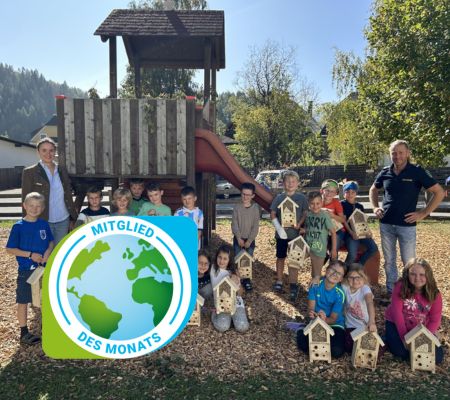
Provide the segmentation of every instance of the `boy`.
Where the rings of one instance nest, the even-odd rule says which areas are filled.
[[[310,256],[312,268],[311,274],[312,276],[311,286],[320,283],[322,267],[324,264],[327,250],[328,236],[331,235],[331,259],[337,259],[336,240],[336,235],[333,223],[332,223],[329,212],[323,210],[323,202],[321,192],[310,192],[308,195],[309,210],[306,215],[305,224],[305,240],[310,248]]]
[[[377,245],[372,238],[363,238],[358,240],[355,232],[350,227],[346,221],[345,226],[347,231],[345,237],[345,243],[348,253],[347,257],[345,261],[347,265],[354,263],[357,255],[359,244],[363,244],[366,250],[361,256],[359,260],[360,264],[364,265],[369,258],[378,251]],[[357,182],[353,181],[345,183],[343,187],[344,199],[341,203],[347,221],[356,208],[364,212],[364,206],[356,201],[357,193],[359,188]]]
[[[96,220],[110,215],[109,210],[101,205],[102,195],[102,189],[95,187],[90,187],[87,191],[86,195],[88,202],[88,207],[82,210],[78,216],[75,227],[81,226],[82,224],[91,222]]]
[[[233,242],[234,254],[236,255],[243,249],[253,256],[255,245],[255,240],[259,230],[260,210],[259,206],[252,201],[255,196],[255,185],[249,182],[244,182],[241,187],[241,203],[239,203],[234,207],[233,211],[231,227],[233,235]],[[252,289],[251,279],[247,278],[241,282],[246,291],[251,291]]]
[[[142,216],[171,216],[172,213],[170,208],[162,203],[162,197],[164,193],[158,184],[148,184],[146,188],[147,194],[150,201],[143,204],[137,215]]]
[[[24,218],[13,225],[6,247],[7,253],[16,256],[18,264],[18,273],[16,295],[16,301],[18,306],[17,313],[20,330],[20,341],[26,344],[33,345],[40,342],[40,337],[33,334],[28,331],[27,322],[27,311],[28,303],[32,302],[31,285],[27,283],[27,280],[38,266],[46,263],[54,246],[54,239],[48,222],[38,218],[44,210],[44,196],[36,192],[32,192],[26,195],[23,205],[26,214]]]
[[[190,186],[187,186],[182,189],[181,194],[181,199],[184,207],[179,208],[175,211],[174,216],[184,216],[189,218],[193,220],[197,226],[198,230],[198,249],[202,248],[201,247],[201,242],[203,226],[203,212],[197,207],[195,205],[197,198],[196,193],[194,188]]]
[[[143,205],[147,202],[146,198],[142,196],[145,187],[144,185],[144,181],[140,179],[132,179],[129,183],[130,191],[133,197],[131,202],[129,205],[129,209],[134,215],[138,215],[139,212]]]
[[[285,260],[287,254],[288,242],[299,236],[299,227],[303,224],[308,206],[306,198],[303,194],[296,192],[299,185],[299,176],[295,171],[287,170],[283,175],[283,182],[284,192],[275,197],[270,207],[271,212],[270,217],[276,230],[276,272],[277,276],[276,281],[273,286],[274,291],[280,293],[283,291],[283,276]],[[278,207],[286,197],[290,197],[298,206],[296,210],[296,227],[283,228],[280,223],[281,211]],[[298,270],[294,268],[289,268],[290,296],[291,301],[295,301],[298,295],[299,290],[298,281]]]
[[[331,218],[338,223],[343,225],[346,221],[340,201],[335,197],[338,195],[339,187],[338,183],[334,180],[330,179],[326,179],[326,180],[322,182],[320,193],[321,193],[323,201],[323,206],[324,210],[328,211]],[[338,252],[341,246],[343,245],[345,237],[345,228],[343,227],[336,231],[336,251]]]

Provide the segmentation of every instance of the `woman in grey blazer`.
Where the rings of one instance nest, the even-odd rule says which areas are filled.
[[[24,169],[22,175],[22,201],[29,192],[37,192],[41,194],[45,197],[45,208],[40,217],[48,221],[55,240],[55,246],[68,232],[71,221],[76,221],[77,217],[77,212],[74,205],[72,197],[72,190],[69,176],[66,169],[55,162],[56,148],[56,143],[50,138],[47,137],[40,140],[37,145],[37,149],[40,159],[38,163]]]

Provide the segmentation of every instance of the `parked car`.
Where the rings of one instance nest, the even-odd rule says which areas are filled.
[[[239,189],[227,181],[219,181],[216,185],[216,196],[219,197],[228,198],[231,196],[235,196],[240,195],[240,193]]]
[[[262,185],[269,190],[273,190],[282,189],[283,185],[283,174],[287,169],[283,169],[281,170],[267,170],[259,172],[255,179],[258,183]]]

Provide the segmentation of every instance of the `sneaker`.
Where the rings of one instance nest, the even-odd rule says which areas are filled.
[[[253,288],[251,280],[248,278],[244,279],[242,279],[241,283],[244,288],[246,292],[250,292]]]
[[[273,291],[277,293],[282,293],[283,291],[283,287],[282,283],[278,282],[275,282],[273,285]]]
[[[290,294],[289,299],[290,297],[290,301],[295,302],[297,299],[299,292],[299,288],[298,284],[290,284]]]

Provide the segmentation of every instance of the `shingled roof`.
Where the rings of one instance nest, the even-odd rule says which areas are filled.
[[[94,35],[100,35],[103,41],[107,41],[109,37],[122,36],[129,61],[133,67],[136,61],[143,67],[196,68],[205,68],[205,46],[208,42],[211,47],[211,67],[217,70],[225,67],[224,12],[217,10],[196,10],[192,11],[180,10],[165,11],[142,9],[135,10],[127,9],[117,9],[112,11],[95,32]]]
[[[179,10],[161,11],[141,9],[137,10],[125,9],[115,9],[110,14],[96,30],[94,35],[109,36],[195,36],[218,37],[224,36],[224,12],[216,10],[201,10],[191,11]]]

